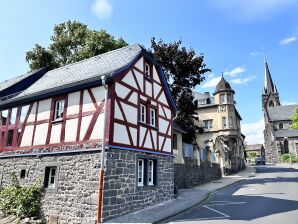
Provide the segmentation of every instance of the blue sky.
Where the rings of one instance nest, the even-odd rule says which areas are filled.
[[[263,83],[263,53],[265,49],[272,76],[280,93],[281,103],[297,103],[297,85],[298,79],[296,66],[298,61],[298,18],[297,14],[298,6],[298,0],[204,0],[200,1],[194,0],[179,1],[175,0],[153,0],[149,1],[131,0],[62,0],[41,1],[37,0],[11,1],[1,1],[0,16],[1,34],[0,49],[0,81],[28,72],[28,66],[25,60],[25,52],[32,49],[35,43],[45,46],[49,44],[54,25],[69,20],[77,20],[87,24],[91,29],[105,29],[117,38],[121,36],[130,44],[139,43],[149,48],[151,36],[161,38],[166,42],[181,39],[185,46],[194,48],[197,53],[204,53],[207,66],[211,68],[212,72],[206,76],[206,81],[197,89],[202,92],[207,91],[213,92],[214,85],[223,71],[236,93],[237,107],[243,119],[242,124],[243,133],[247,135],[248,143],[262,142],[263,118],[261,107],[261,90]]]

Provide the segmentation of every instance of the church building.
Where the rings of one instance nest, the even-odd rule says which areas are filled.
[[[262,108],[264,115],[265,126],[264,135],[264,140],[266,156],[266,162],[279,162],[280,155],[287,153],[292,153],[297,156],[298,154],[298,130],[291,130],[291,116],[294,115],[298,105],[281,105],[279,97],[279,93],[275,84],[273,83],[268,64],[266,58],[265,60],[264,85],[262,92]]]

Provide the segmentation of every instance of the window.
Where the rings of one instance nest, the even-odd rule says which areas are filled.
[[[8,130],[7,135],[7,142],[6,146],[12,146],[13,140],[13,138],[14,130]]]
[[[231,115],[229,118],[229,127],[232,128],[233,126],[233,117]]]
[[[213,129],[213,120],[205,120],[204,123],[204,128],[207,130],[211,129],[212,127]]]
[[[19,109],[15,108],[12,108],[11,113],[10,120],[10,124],[12,124],[12,125],[16,123],[17,115],[17,110]]]
[[[4,130],[3,132],[2,130],[1,135],[2,139],[1,146],[4,146],[5,144],[4,140],[5,134]]]
[[[25,105],[27,106],[22,106],[20,116],[20,123],[24,122],[29,109],[29,105]]]
[[[62,120],[63,119],[64,109],[64,100],[59,100],[55,102],[54,120],[54,121],[58,120]]]
[[[177,134],[173,134],[173,149],[177,150],[178,149],[177,146]]]
[[[226,117],[222,117],[222,127],[225,128],[226,128]]]
[[[152,108],[150,108],[150,125],[154,127],[156,126],[156,110]]]
[[[138,186],[144,186],[144,161],[143,159],[139,159],[138,162]]]
[[[279,129],[283,129],[283,123],[279,123]]]
[[[26,175],[26,170],[24,169],[22,169],[20,173],[20,179],[25,179]]]
[[[21,130],[23,129],[19,128],[17,130],[17,143],[19,139],[20,138],[21,132]]]
[[[220,94],[220,102],[223,103],[225,102],[225,94]]]
[[[8,110],[5,110],[1,111],[1,119],[3,127],[5,124],[6,126],[8,115]]]
[[[46,188],[55,188],[56,186],[57,167],[55,166],[53,167],[46,167],[45,171],[44,186]]]
[[[231,94],[227,94],[227,103],[231,103]]]
[[[152,76],[151,75],[150,71],[150,67],[148,63],[145,63],[145,75],[148,77]]]
[[[148,185],[150,185],[150,186],[154,185],[154,162],[153,160],[149,160],[148,171]]]
[[[146,105],[142,104],[140,104],[140,122],[145,123],[146,123]]]

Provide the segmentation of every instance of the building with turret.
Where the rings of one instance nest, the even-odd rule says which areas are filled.
[[[244,140],[245,136],[241,134],[241,129],[240,122],[242,118],[236,109],[234,97],[235,92],[227,81],[222,77],[220,81],[217,85],[212,97],[208,92],[204,93],[195,93],[195,97],[198,101],[198,107],[196,111],[198,113],[199,121],[199,126],[204,126],[204,133],[197,135],[197,143],[201,153],[201,159],[219,163],[224,174],[236,172],[244,167]]]
[[[279,97],[279,93],[276,86],[273,82],[267,61],[265,58],[264,84],[262,92],[262,108],[264,115],[265,126],[264,135],[264,143],[266,151],[266,158],[267,162],[272,162],[276,163],[281,155],[287,153],[291,153],[297,156],[298,154],[298,130],[291,130],[291,116],[293,116],[295,112],[298,107],[298,105],[281,105]]]

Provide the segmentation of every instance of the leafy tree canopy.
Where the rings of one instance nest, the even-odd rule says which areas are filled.
[[[30,70],[35,70],[44,67],[51,69],[66,65],[72,63],[104,53],[127,45],[123,38],[116,39],[104,30],[97,31],[88,29],[87,25],[76,21],[68,21],[54,26],[54,33],[51,38],[51,42],[47,49],[37,44],[35,46],[31,51],[26,52],[26,60],[29,64]]]
[[[298,130],[298,109],[296,109],[296,113],[291,117],[292,123],[291,128],[294,129]]]
[[[151,43],[152,53],[159,64],[162,66],[167,77],[171,93],[176,103],[178,109],[175,121],[184,130],[188,132],[183,137],[184,142],[192,143],[195,139],[196,133],[202,131],[202,129],[196,125],[196,120],[198,120],[196,111],[198,104],[197,100],[194,100],[193,89],[204,80],[204,74],[211,71],[211,69],[207,68],[205,63],[203,54],[197,55],[193,49],[188,50],[182,46],[182,41],[178,41],[171,43],[164,43],[163,40],[156,41],[156,39],[152,37]]]

